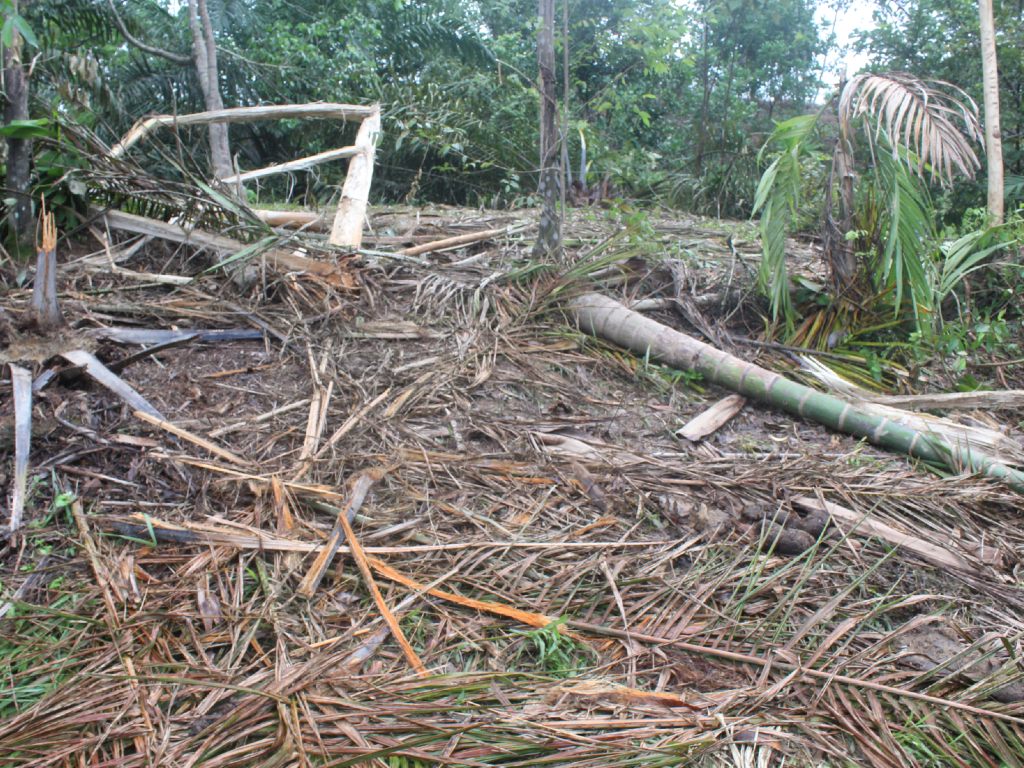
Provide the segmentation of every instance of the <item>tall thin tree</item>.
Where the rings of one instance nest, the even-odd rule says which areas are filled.
[[[560,259],[562,247],[561,218],[558,208],[561,184],[559,162],[559,147],[557,131],[557,107],[554,38],[554,0],[539,0],[538,58],[540,75],[541,112],[540,129],[540,174],[538,192],[542,201],[538,238],[533,249],[533,257],[539,259]]]
[[[133,35],[118,12],[113,0],[107,0],[117,27],[127,42],[138,49],[176,64],[194,66],[206,110],[213,111],[225,109],[220,90],[216,43],[212,23],[205,0],[188,0],[187,7],[189,28],[192,40],[192,54],[182,54],[151,45]],[[233,169],[227,123],[214,123],[209,126],[208,137],[212,172],[215,178],[224,178],[233,174]]]
[[[998,72],[992,0],[979,0],[980,32],[983,76],[984,114],[984,126],[988,181],[987,207],[990,223],[999,225],[1003,221],[1004,211],[1003,160],[1000,121],[999,90]]]
[[[34,228],[31,197],[29,193],[32,155],[32,139],[13,133],[7,137],[6,192],[14,201],[9,212],[9,221],[12,238],[11,245],[19,252],[31,253]],[[3,117],[5,124],[29,119],[29,83],[24,58],[25,40],[17,26],[12,23],[4,26],[10,29],[10,38],[3,46],[3,83],[6,98]],[[9,20],[19,18],[19,3],[14,0],[8,10]]]

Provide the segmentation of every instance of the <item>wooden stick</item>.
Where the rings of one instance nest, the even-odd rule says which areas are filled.
[[[330,150],[288,162],[271,165],[263,168],[233,175],[221,180],[226,184],[234,184],[243,183],[250,180],[276,174],[308,169],[317,165],[333,160],[352,157],[360,151],[356,146],[347,146],[341,148]]]
[[[336,213],[329,239],[331,245],[341,246],[355,250],[360,249],[362,242],[362,234],[372,180],[376,140],[381,130],[380,106],[376,105],[371,113],[364,120],[358,131],[355,144],[359,151],[350,162],[339,206]]]
[[[294,105],[273,105],[225,109],[182,115],[159,115],[140,119],[110,151],[110,156],[115,158],[123,156],[134,144],[147,137],[159,127],[176,126],[207,125],[213,123],[230,123],[253,122],[282,119],[324,118],[336,120],[363,119],[379,108],[335,103],[309,103]]]
[[[519,227],[508,227],[485,230],[447,238],[440,240],[411,247],[397,252],[402,255],[413,256],[463,245],[471,244],[507,234],[511,234],[525,228],[523,225]]]
[[[180,438],[192,443],[225,460],[240,466],[248,466],[250,462],[204,438],[175,425],[167,420],[155,417],[141,410],[135,410],[134,416],[147,423],[160,428]]]
[[[335,525],[327,540],[320,550],[312,565],[300,584],[297,593],[307,598],[312,597],[319,585],[341,542],[345,529],[342,521],[348,521],[349,516],[354,517],[361,506],[371,486],[384,475],[384,469],[373,469],[359,474],[350,484],[350,491],[344,505],[339,512]]]

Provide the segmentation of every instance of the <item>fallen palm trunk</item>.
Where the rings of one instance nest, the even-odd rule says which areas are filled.
[[[580,329],[677,368],[696,372],[712,383],[839,431],[867,439],[878,446],[903,453],[959,471],[968,470],[1001,480],[1015,490],[1024,493],[1024,473],[984,454],[894,422],[885,416],[869,414],[834,396],[815,390],[733,356],[633,311],[613,299],[591,292],[576,299],[570,305]]]

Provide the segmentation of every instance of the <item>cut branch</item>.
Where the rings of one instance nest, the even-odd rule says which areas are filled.
[[[134,145],[161,127],[207,125],[218,122],[235,123],[256,122],[281,119],[302,119],[319,118],[345,121],[366,118],[380,107],[374,107],[334,103],[308,103],[295,105],[273,105],[224,109],[183,115],[156,115],[139,120],[111,150],[110,155],[115,158],[123,155]]]
[[[338,159],[352,157],[360,151],[357,147],[349,146],[320,153],[284,163],[268,166],[261,169],[235,174],[221,180],[228,184],[235,184],[276,174],[308,169],[322,163]]]

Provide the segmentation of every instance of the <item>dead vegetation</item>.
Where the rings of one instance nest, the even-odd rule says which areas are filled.
[[[564,300],[597,286],[622,300],[648,302],[660,319],[777,368],[785,355],[742,343],[754,248],[744,227],[656,218],[640,233],[601,211],[579,211],[567,232],[573,265],[559,270],[529,262],[528,217],[408,208],[375,211],[361,257],[341,262],[341,280],[248,252],[227,280],[223,252],[112,231],[97,251],[60,241],[60,302],[69,331],[158,412],[150,415],[91,382],[81,361],[54,361],[63,346],[11,330],[4,356],[48,380],[36,392],[24,525],[3,542],[0,662],[9,692],[0,694],[0,763],[41,766],[778,765],[1019,765],[1024,753],[1020,496],[991,481],[969,476],[939,477],[856,440],[751,404],[696,442],[674,434],[727,392],[585,336],[567,323]],[[482,230],[493,239],[402,255],[401,250]],[[22,317],[31,291],[12,288],[3,299],[5,316]],[[2,446],[12,455],[13,402],[4,400]],[[315,236],[305,233],[303,259],[324,259]],[[0,468],[6,488],[16,477],[10,458]]]

